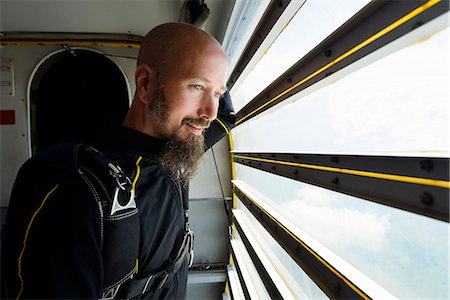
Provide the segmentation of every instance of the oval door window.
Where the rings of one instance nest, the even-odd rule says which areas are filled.
[[[113,61],[101,54],[91,51],[78,49],[69,51],[60,52],[50,57],[41,64],[32,81],[30,97],[31,103],[31,141],[33,154],[61,142],[77,142],[90,143],[94,141],[103,129],[122,122],[128,109],[129,103],[128,89],[124,75]]]

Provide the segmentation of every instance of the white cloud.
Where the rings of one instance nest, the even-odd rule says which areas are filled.
[[[387,235],[390,229],[390,222],[388,216],[380,216],[375,213],[359,211],[345,206],[346,201],[339,193],[331,193],[328,191],[314,187],[305,186],[297,190],[295,194],[296,198],[284,203],[280,205],[279,210],[284,214],[300,228],[331,249],[337,249],[343,251],[353,249],[357,247],[362,250],[370,252],[376,252],[381,250],[387,243]]]

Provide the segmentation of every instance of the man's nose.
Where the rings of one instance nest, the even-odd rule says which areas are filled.
[[[215,98],[214,93],[205,93],[200,104],[200,106],[198,112],[199,116],[202,118],[210,120],[214,120],[217,116],[218,111],[218,107],[219,101]]]

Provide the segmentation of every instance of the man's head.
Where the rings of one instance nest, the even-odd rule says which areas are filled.
[[[196,163],[203,150],[203,132],[216,117],[219,101],[225,90],[227,70],[227,56],[218,42],[207,33],[191,25],[180,23],[167,23],[159,26],[150,31],[145,38],[140,49],[135,76],[136,84],[136,90],[133,103],[123,124],[132,128],[154,137],[167,141],[167,151],[161,154],[162,162],[173,176],[181,170],[185,176],[190,177],[189,171],[196,168],[189,166]],[[173,165],[174,171],[169,170]]]

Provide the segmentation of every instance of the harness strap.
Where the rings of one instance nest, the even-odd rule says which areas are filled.
[[[188,266],[190,267],[193,262],[193,249],[194,233],[189,229],[187,229],[184,235],[182,244],[173,263],[166,269],[160,272],[148,274],[144,277],[138,278],[134,278],[124,283],[118,295],[119,298],[132,298],[137,296],[140,294],[144,294],[156,286],[155,290],[164,288],[166,282],[170,282],[172,278],[182,266],[187,256],[189,255],[189,261]]]

